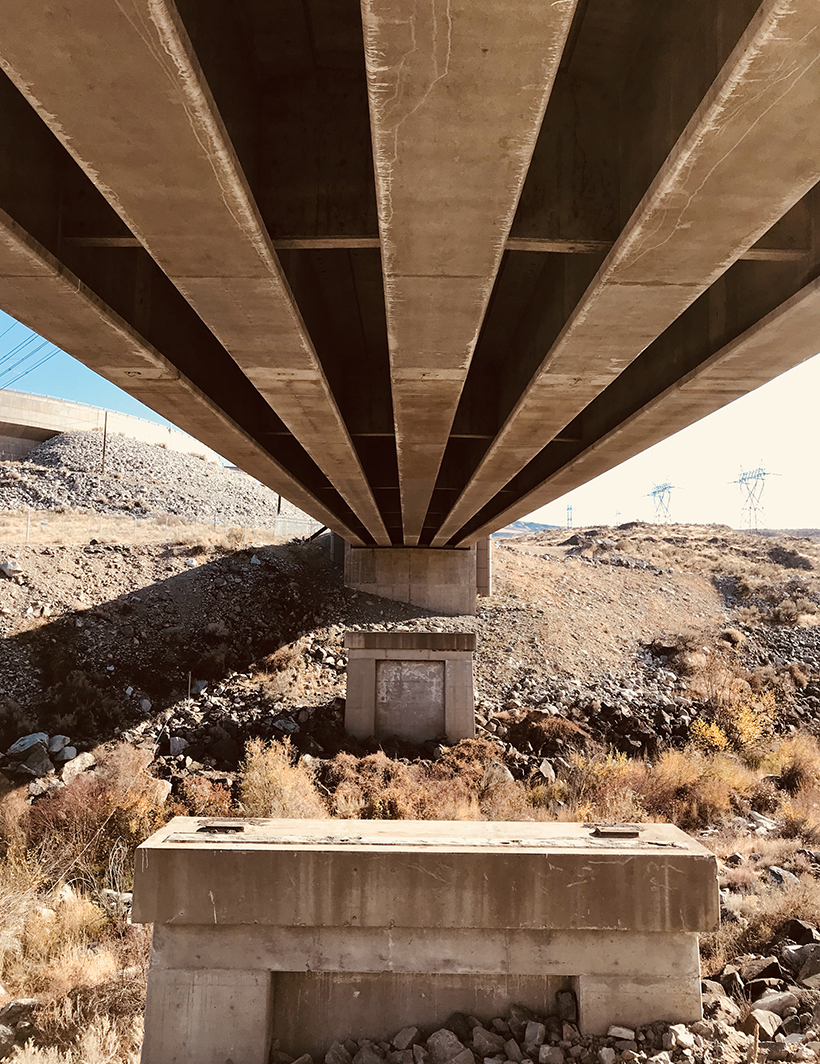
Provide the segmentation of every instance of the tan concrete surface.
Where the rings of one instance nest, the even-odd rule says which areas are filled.
[[[443,545],[528,462],[735,261],[817,182],[820,174],[820,110],[814,105],[820,90],[820,65],[817,61],[817,11],[813,4],[796,4],[788,0],[766,0],[760,8],[619,237],[599,271],[541,363],[433,541],[434,547]]]
[[[150,968],[145,1064],[222,1064],[228,1053],[234,1064],[257,1064],[271,1037],[293,1056],[308,1051],[319,1059],[336,1037],[387,1037],[407,1024],[437,1026],[453,1011],[471,1012],[486,1020],[521,1002],[544,1014],[553,1013],[555,991],[572,986],[578,997],[582,1031],[600,1035],[613,1022],[691,1021],[700,1017],[697,931],[715,926],[718,900],[715,856],[670,825],[643,825],[638,838],[597,837],[588,825],[527,823],[323,821],[230,821],[178,817],[139,848],[136,866],[134,920],[155,922]],[[239,1044],[226,1048],[233,1032],[220,1030],[210,1046],[205,1031],[234,1013],[243,1027]]]
[[[88,366],[198,439],[207,439],[219,453],[352,542],[359,539],[222,411],[214,400],[207,397],[157,351],[6,214],[0,210],[0,303],[4,310],[64,350],[74,353]]]
[[[574,11],[575,0],[549,5],[528,0],[496,0],[488,6],[458,0],[435,0],[424,6],[409,0],[362,0],[362,7],[379,214],[405,545],[414,546],[418,541],[461,392]]]
[[[343,826],[337,821],[262,821],[247,825],[240,836],[197,834],[198,820],[178,817],[139,848],[136,861],[134,921],[214,926],[230,923],[366,927],[586,929],[676,932],[709,930],[718,924],[715,856],[671,825],[646,825],[638,839],[594,838],[583,824],[517,824],[391,822],[388,826],[358,820]],[[600,869],[606,868],[606,890],[601,889]],[[398,896],[391,884],[402,882]]]
[[[241,367],[379,542],[387,546],[390,541],[356,452],[239,163],[174,4],[163,0],[129,0],[124,4],[103,5],[96,0],[60,0],[49,5],[47,19],[36,5],[10,0],[6,7],[0,65]]]
[[[418,548],[397,548],[387,549],[360,547],[350,547],[345,554],[345,585],[366,593],[405,602],[445,615],[474,615],[476,607],[476,586],[475,551],[471,549],[460,551],[440,551]]]
[[[268,1064],[271,1041],[272,986],[270,972],[163,969],[152,971],[147,994],[145,1016],[145,1036],[140,1060],[145,1064]]]
[[[382,631],[357,630],[345,632],[344,643],[346,649],[363,650],[396,650],[419,651],[427,650],[444,651],[475,651],[477,641],[475,632],[435,632],[394,630]]]
[[[820,281],[815,280],[680,380],[565,465],[545,483],[523,497],[466,540],[463,545],[499,525],[517,520],[700,419],[815,355],[820,344]]]
[[[458,0],[362,0],[361,5],[196,4],[193,0],[58,0],[45,6],[8,0],[0,56],[2,244],[4,308],[191,432],[355,544],[469,546],[491,531],[788,368],[820,344],[817,324],[799,292],[820,269],[819,14],[814,0],[721,0],[698,6],[503,0],[487,7]],[[463,598],[432,570],[383,561],[369,589],[433,609],[469,613]],[[76,325],[89,303],[116,325],[107,338]],[[753,321],[778,306],[795,313],[793,324],[751,331]]]
[[[569,931],[526,929],[487,929],[478,937],[472,929],[425,928],[291,927],[273,926],[209,925],[207,941],[202,939],[203,929],[193,925],[158,924],[154,931],[152,963],[160,968],[177,966],[192,970],[216,968],[221,970],[320,971],[346,973],[434,971],[445,962],[448,971],[455,974],[504,974],[512,976],[586,974],[601,978],[616,969],[625,976],[645,976],[660,984],[679,971],[688,971],[693,955],[691,934],[593,930]]]
[[[475,737],[475,721],[472,658],[476,643],[475,633],[347,632],[344,644],[348,652],[347,689],[345,704],[345,730],[356,738],[397,736],[416,743],[443,737],[452,742]]]
[[[493,542],[491,534],[476,541],[476,592],[479,597],[491,597],[493,590]]]

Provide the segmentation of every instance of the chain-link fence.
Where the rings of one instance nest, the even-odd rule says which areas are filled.
[[[0,543],[8,545],[39,544],[48,545],[102,543],[182,544],[207,546],[250,547],[282,542],[310,535],[322,527],[318,522],[306,516],[280,515],[272,517],[269,525],[260,527],[205,516],[191,520],[168,514],[116,515],[73,511],[58,512],[31,510],[20,511],[0,511]]]

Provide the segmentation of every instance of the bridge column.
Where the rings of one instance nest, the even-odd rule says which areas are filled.
[[[492,596],[492,558],[493,542],[491,536],[486,536],[477,542],[475,546],[476,552],[476,579],[477,595],[484,597]]]
[[[457,550],[442,550],[423,548],[406,548],[347,547],[345,557],[345,586],[371,594],[418,606],[444,615],[474,615],[476,610],[477,571],[476,570],[476,547]]]

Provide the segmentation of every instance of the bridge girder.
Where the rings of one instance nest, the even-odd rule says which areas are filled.
[[[820,4],[814,0],[691,0],[685,5],[642,0],[497,0],[490,6],[459,0],[281,0],[121,0],[55,0],[46,6],[5,0],[0,63],[0,306],[246,469],[356,545],[462,547],[558,496],[809,357],[820,348],[818,219],[820,215]]]

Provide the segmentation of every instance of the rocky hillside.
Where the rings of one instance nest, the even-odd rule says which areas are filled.
[[[103,474],[103,433],[78,431],[58,435],[37,446],[22,462],[0,462],[0,511],[33,510],[73,510],[103,514],[126,514],[138,517],[148,514],[169,514],[193,520],[218,521],[222,524],[268,526],[276,516],[305,517],[297,508],[260,483],[238,471],[217,466],[196,457],[123,436],[109,435],[106,444]]]
[[[667,747],[686,743],[694,720],[714,713],[715,691],[731,690],[752,700],[770,690],[777,696],[776,729],[818,729],[820,703],[819,548],[808,542],[764,539],[724,530],[639,527],[583,533],[547,532],[496,546],[494,596],[480,601],[477,617],[447,618],[344,589],[321,541],[246,551],[190,546],[67,546],[18,548],[6,557],[19,571],[0,581],[1,676],[0,746],[33,731],[68,734],[79,751],[122,732],[157,742],[159,772],[235,769],[247,739],[289,735],[297,748],[317,759],[347,748],[363,755],[376,745],[348,742],[340,728],[345,687],[344,630],[357,627],[476,631],[478,639],[475,673],[479,734],[497,744],[516,776],[528,776],[547,757],[566,763],[566,736],[538,743],[533,721],[563,721],[575,728],[573,744],[653,757]],[[406,754],[430,757],[435,744]]]
[[[127,922],[131,856],[137,843],[172,814],[408,818],[670,820],[696,834],[719,855],[723,925],[702,942],[705,1020],[698,1025],[614,1030],[599,1040],[579,1035],[569,997],[545,1015],[453,1016],[441,1031],[372,1032],[372,1041],[337,1043],[328,1064],[406,1064],[507,1059],[555,1064],[706,1064],[747,1061],[755,1046],[771,1060],[815,1061],[820,1047],[820,742],[820,546],[805,538],[751,536],[726,529],[633,525],[612,529],[542,531],[495,545],[495,594],[481,601],[476,617],[447,618],[345,589],[321,539],[243,551],[198,544],[31,546],[0,552],[0,877],[0,1006],[0,1058],[28,1040],[66,1051],[66,1064],[95,1060],[87,1040],[109,1038],[108,1060],[134,1060],[148,937]],[[357,742],[344,735],[345,630],[359,627],[475,631],[478,738],[455,745]],[[73,983],[55,975],[70,948]],[[28,1055],[19,1062],[45,1064],[52,1057]],[[53,921],[54,935],[38,935],[45,919]]]

